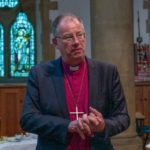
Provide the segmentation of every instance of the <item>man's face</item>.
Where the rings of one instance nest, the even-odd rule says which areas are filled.
[[[85,39],[85,33],[82,25],[77,19],[71,18],[67,18],[67,17],[62,19],[58,26],[58,32],[57,37],[59,38],[55,38],[54,37],[53,42],[58,50],[59,49],[61,54],[64,61],[70,65],[77,65],[84,59],[85,55],[86,42]]]

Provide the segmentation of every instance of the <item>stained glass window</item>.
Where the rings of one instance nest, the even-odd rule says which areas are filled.
[[[14,7],[18,4],[18,0],[0,0],[0,8],[2,8],[6,6],[10,7],[10,8]]]
[[[31,68],[34,64],[35,60],[34,59],[35,50],[34,45],[34,30],[32,24],[29,22],[26,14],[22,12],[20,12],[17,17],[16,20],[16,21],[11,27],[10,33],[11,37],[11,50],[10,57],[11,61],[10,72],[10,76],[17,77],[24,77],[28,76],[28,74]]]
[[[0,23],[0,77],[3,77],[4,75],[4,31],[2,26]]]

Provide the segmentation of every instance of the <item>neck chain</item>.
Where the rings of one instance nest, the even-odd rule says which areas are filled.
[[[78,114],[82,114],[85,112],[78,112],[78,104],[80,97],[81,92],[83,84],[85,72],[86,64],[85,62],[84,66],[83,77],[82,75],[81,86],[80,87],[78,96],[77,101],[75,100],[72,89],[71,90],[71,85],[69,83],[69,79],[68,81],[67,75],[64,69],[64,75],[66,79],[67,84],[69,88],[72,98],[72,99],[74,103],[76,108],[76,112],[70,112],[70,114],[76,114],[76,120],[78,120]]]

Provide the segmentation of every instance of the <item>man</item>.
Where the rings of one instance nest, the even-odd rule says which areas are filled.
[[[129,118],[125,98],[116,67],[114,65],[104,62],[90,59],[85,56],[86,44],[85,35],[86,35],[82,21],[74,15],[70,13],[59,15],[52,24],[53,36],[54,34],[53,42],[56,48],[60,50],[61,56],[59,59],[48,62],[32,67],[29,75],[26,95],[24,103],[22,115],[20,123],[24,131],[38,134],[37,150],[114,150],[110,142],[110,137],[124,131],[129,125]]]

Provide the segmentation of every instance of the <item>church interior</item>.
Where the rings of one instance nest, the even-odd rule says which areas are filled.
[[[115,150],[144,150],[146,145],[150,144],[150,62],[150,0],[124,0],[126,1],[116,0],[112,1],[108,0],[56,0],[12,0],[9,5],[9,0],[0,1],[0,137],[5,136],[12,137],[19,133],[26,134],[21,128],[19,123],[27,85],[27,78],[31,67],[37,64],[58,58],[61,54],[55,48],[51,41],[52,37],[52,33],[51,24],[55,17],[61,13],[70,12],[74,13],[82,19],[87,33],[86,53],[87,57],[110,62],[116,65],[118,69],[126,98],[131,123],[128,129],[122,133],[111,138],[111,140]],[[142,130],[138,129],[142,126],[146,126]]]

